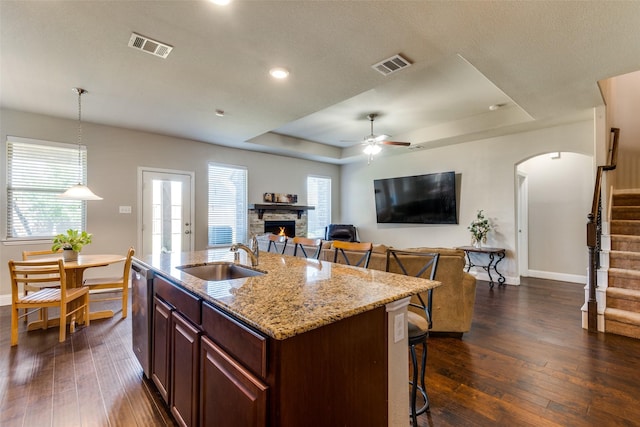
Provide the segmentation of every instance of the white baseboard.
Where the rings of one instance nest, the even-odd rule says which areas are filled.
[[[587,276],[561,273],[553,272],[549,272],[529,269],[529,277],[539,278],[551,280],[562,281],[576,283],[587,284]]]

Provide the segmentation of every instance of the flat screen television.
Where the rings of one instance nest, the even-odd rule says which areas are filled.
[[[374,187],[377,223],[408,223],[431,224],[457,224],[456,187],[455,172],[448,172],[374,180]]]

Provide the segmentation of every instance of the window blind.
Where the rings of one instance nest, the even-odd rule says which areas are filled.
[[[208,171],[208,240],[209,246],[223,245],[247,241],[247,216],[248,212],[247,197],[247,169],[242,167],[209,163]]]
[[[87,159],[86,147],[76,145],[9,137],[7,143],[7,238],[35,238],[50,237],[63,232],[70,228],[84,230],[86,221],[86,202],[58,198],[66,189],[80,182],[85,182]]]
[[[325,227],[331,223],[331,178],[326,177],[307,176],[307,204],[316,208],[308,211],[308,237],[316,237],[325,238]]]

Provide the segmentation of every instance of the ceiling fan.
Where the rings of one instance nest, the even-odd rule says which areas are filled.
[[[408,142],[391,141],[387,139],[389,136],[384,134],[380,135],[375,135],[373,132],[373,123],[378,114],[372,113],[367,116],[370,121],[371,125],[371,134],[365,137],[362,143],[365,147],[364,146],[363,152],[368,155],[368,165],[372,160],[374,155],[379,153],[381,150],[381,145],[408,146],[411,144]]]

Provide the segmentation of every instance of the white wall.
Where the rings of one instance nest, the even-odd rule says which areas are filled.
[[[299,194],[299,203],[306,204],[306,176],[310,174],[332,177],[332,202],[333,216],[337,220],[340,209],[340,166],[218,146],[201,142],[114,127],[83,123],[83,142],[88,148],[88,184],[95,193],[103,197],[103,201],[87,202],[87,231],[94,234],[93,243],[82,250],[88,253],[125,253],[128,247],[137,245],[137,175],[139,166],[190,171],[195,172],[195,249],[203,249],[207,243],[207,162],[215,162],[246,166],[248,170],[249,188],[248,203],[261,202],[263,192]],[[0,162],[3,172],[0,177],[0,187],[6,190],[6,151],[5,147],[7,135],[69,143],[77,143],[77,121],[69,120],[9,110],[0,110],[0,136],[2,143]],[[3,241],[0,245],[0,298],[10,293],[7,263],[9,259],[20,259],[22,250],[28,249],[24,244],[14,245]],[[0,240],[6,237],[6,191],[2,190],[0,207],[1,216]],[[132,214],[118,214],[119,205],[133,206]],[[27,247],[31,250],[50,248],[50,241]]]
[[[516,246],[515,219],[515,177],[516,165],[526,159],[547,152],[556,151],[581,153],[592,157],[594,144],[594,121],[585,121],[566,125],[432,149],[407,151],[403,154],[377,158],[368,167],[365,161],[344,166],[342,172],[341,205],[344,222],[358,225],[360,239],[400,247],[438,246],[452,247],[470,244],[470,235],[467,228],[479,209],[483,209],[497,226],[496,230],[489,235],[487,245],[507,248],[507,257],[503,262],[502,268],[509,283],[519,283],[515,254]],[[459,225],[418,225],[376,224],[373,187],[373,179],[440,172],[453,171],[461,175],[461,191],[459,197]],[[583,261],[584,252],[565,254],[571,261],[567,264],[573,266]],[[574,236],[555,235],[550,244]],[[593,188],[593,176],[587,184]],[[582,225],[586,224],[586,209]],[[548,191],[555,191],[552,186]]]
[[[546,278],[562,276],[567,280],[586,282],[586,271],[588,264],[588,253],[586,247],[585,225],[587,221],[587,214],[591,208],[591,200],[593,193],[593,158],[587,155],[563,152],[559,159],[551,159],[548,154],[537,156],[520,164],[517,169],[527,174],[528,190],[528,263],[530,276]]]

